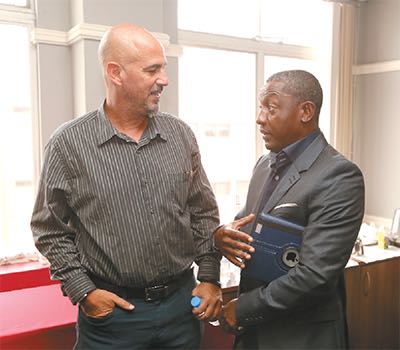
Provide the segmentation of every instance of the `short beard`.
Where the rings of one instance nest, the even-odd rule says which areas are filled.
[[[151,118],[155,117],[159,111],[159,106],[158,104],[153,108],[148,108],[147,111],[148,117]]]

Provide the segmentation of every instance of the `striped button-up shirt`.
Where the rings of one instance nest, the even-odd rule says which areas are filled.
[[[161,112],[151,118],[141,138],[138,142],[119,132],[113,127],[102,108],[63,125],[54,133],[47,144],[38,193],[32,217],[31,226],[37,249],[50,260],[52,278],[60,280],[63,291],[75,303],[95,287],[90,278],[92,274],[112,284],[127,287],[145,287],[164,283],[190,268],[194,261],[199,265],[198,279],[219,280],[220,254],[213,249],[212,235],[219,222],[217,205],[211,188],[201,163],[199,150],[194,134],[184,122],[171,115]]]

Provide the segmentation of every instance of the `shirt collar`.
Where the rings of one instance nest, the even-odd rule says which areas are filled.
[[[97,126],[98,130],[97,137],[97,141],[99,146],[105,143],[115,136],[117,137],[121,137],[121,134],[114,128],[112,124],[108,118],[104,108],[105,100],[98,110],[98,122]],[[160,127],[158,119],[158,112],[157,115],[149,118],[148,126],[143,134],[148,137],[149,140],[156,138],[158,136],[165,140],[167,139],[166,134]]]
[[[147,128],[149,138],[152,139],[156,138],[158,136],[164,140],[167,140],[167,135],[165,131],[160,124],[160,115],[158,112],[156,115],[149,118],[149,120]]]
[[[318,128],[303,138],[287,146],[280,151],[281,152],[283,151],[288,157],[292,163],[296,160],[299,155],[304,151],[321,132],[319,128]],[[270,160],[275,159],[277,153],[271,151],[270,154]]]
[[[105,101],[104,101],[98,110],[98,121],[97,126],[98,130],[97,137],[98,144],[99,146],[103,144],[112,138],[112,137],[117,136],[117,131],[112,125],[110,121],[106,115],[104,108],[104,105]]]
[[[294,162],[297,158],[312,142],[321,132],[319,128],[318,128],[303,138],[285,147],[283,150],[292,162]]]

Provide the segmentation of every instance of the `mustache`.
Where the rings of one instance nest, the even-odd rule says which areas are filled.
[[[151,94],[155,94],[162,93],[163,89],[163,87],[161,86],[157,86],[156,88],[151,90]]]

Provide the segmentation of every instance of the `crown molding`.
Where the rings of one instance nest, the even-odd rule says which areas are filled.
[[[353,75],[362,75],[380,73],[399,71],[400,71],[400,60],[395,60],[391,61],[379,62],[375,63],[358,65],[354,65],[352,71]]]
[[[68,45],[71,45],[78,41],[83,39],[96,40],[100,40],[103,35],[110,27],[110,26],[101,25],[85,23],[79,23],[70,29],[67,34],[68,41]]]
[[[30,35],[31,41],[31,43],[35,45],[38,44],[48,44],[66,46],[68,45],[68,32],[47,29],[41,28],[33,28]]]
[[[81,40],[100,40],[105,32],[111,27],[109,26],[86,23],[80,23],[72,28],[67,32],[47,29],[43,28],[34,28],[31,32],[31,42],[34,44],[45,44],[65,46],[69,46]],[[165,47],[167,57],[180,57],[182,54],[182,46],[175,44],[170,44],[169,35],[164,33],[152,32],[152,33],[161,43]]]
[[[87,23],[80,23],[72,28],[67,32],[47,29],[43,28],[34,28],[31,32],[31,42],[34,44],[46,44],[66,46],[72,45],[80,40],[100,40],[105,32],[111,27],[109,26]],[[167,56],[174,57],[179,57],[182,53],[182,48],[178,45],[174,44],[170,44],[169,35],[157,32],[151,32],[161,43],[166,49]]]

